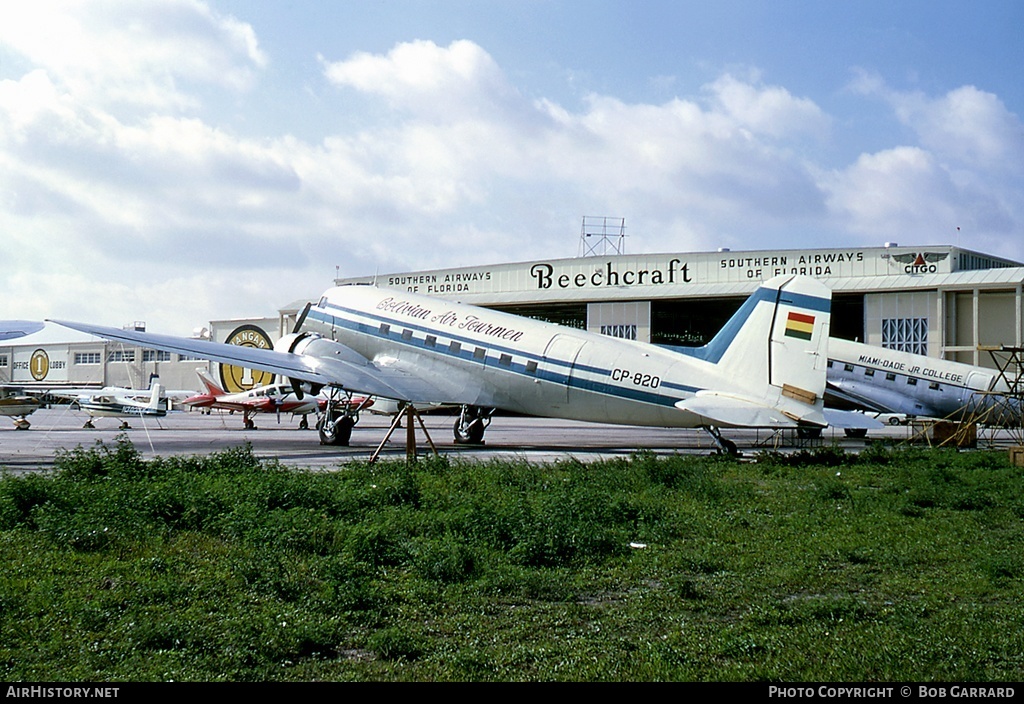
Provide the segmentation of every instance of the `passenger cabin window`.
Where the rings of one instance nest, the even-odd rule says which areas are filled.
[[[886,380],[889,381],[894,381],[896,377],[895,373],[889,372],[890,373],[886,373]]]
[[[535,374],[537,370],[537,366],[538,366],[536,361],[531,360],[527,363],[526,368],[526,372],[530,374]]]
[[[854,370],[854,366],[851,364],[845,364],[844,367],[844,371],[849,372],[855,371]]]
[[[511,367],[512,357],[508,354],[501,354],[499,360],[499,365],[507,367]]]
[[[932,390],[937,391],[941,389],[940,383],[936,382],[931,382],[929,385],[929,389]]]
[[[908,377],[907,382],[907,384],[912,386],[916,386],[918,381],[916,378],[912,377]]]
[[[402,333],[402,341],[411,341],[413,336],[413,331],[409,329],[404,329]]]
[[[477,347],[474,351],[474,358],[479,361],[485,360],[486,356],[486,348]]]
[[[425,345],[429,347],[435,347],[437,339],[435,335],[427,335],[425,339]]]
[[[386,323],[381,323],[379,330],[380,334],[384,336],[388,336],[390,331],[390,325]]]
[[[453,340],[450,344],[449,349],[449,353],[458,355],[461,350],[461,344],[458,342]]]
[[[875,370],[870,368],[866,368],[865,371],[865,376],[869,377],[873,377],[875,372]]]

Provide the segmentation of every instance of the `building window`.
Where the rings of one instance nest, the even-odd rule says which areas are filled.
[[[618,325],[601,325],[600,330],[601,334],[622,339],[637,340],[637,325],[633,324],[620,324]]]
[[[143,350],[143,362],[171,362],[171,353],[166,351],[158,350]]]
[[[890,318],[882,320],[882,347],[920,355],[927,355],[928,318]]]
[[[99,352],[76,352],[74,355],[74,364],[79,365],[98,365],[102,363],[102,354]]]
[[[0,367],[4,367],[8,366],[8,358],[6,354],[0,354]]]
[[[135,363],[135,350],[117,350],[109,353],[107,362],[114,362]]]

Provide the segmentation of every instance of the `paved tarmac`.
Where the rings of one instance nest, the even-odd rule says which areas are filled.
[[[131,429],[120,430],[121,418],[95,418],[95,429],[82,428],[88,418],[83,412],[63,407],[41,409],[29,417],[31,429],[19,431],[0,417],[0,469],[16,472],[51,469],[58,451],[91,447],[100,442],[112,447],[123,432],[143,456],[202,455],[250,443],[257,456],[277,459],[286,465],[321,470],[336,469],[348,461],[369,459],[385,437],[392,418],[364,413],[353,431],[350,446],[321,446],[315,429],[299,430],[297,418],[267,414],[254,416],[258,429],[245,431],[240,414],[177,411],[159,419],[129,418]],[[536,462],[552,462],[572,457],[583,460],[622,456],[645,450],[660,454],[687,453],[712,454],[717,448],[705,431],[595,424],[554,419],[496,416],[488,429],[482,446],[455,445],[452,432],[454,416],[432,414],[423,416],[424,425],[440,453],[455,457],[487,460],[513,458]],[[805,447],[837,445],[850,453],[864,448],[867,440],[846,438],[842,431],[826,430],[820,440],[808,442],[797,439],[794,433],[728,429],[723,434],[736,443],[743,456],[751,457],[764,450],[790,451]],[[397,429],[382,451],[381,459],[406,457],[406,429]],[[869,432],[869,438],[909,439],[913,431],[907,426]],[[431,453],[421,429],[416,427],[419,456]]]

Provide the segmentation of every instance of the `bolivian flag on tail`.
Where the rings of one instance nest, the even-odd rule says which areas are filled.
[[[812,337],[813,326],[815,318],[811,315],[797,312],[789,312],[786,324],[785,335],[809,341]]]

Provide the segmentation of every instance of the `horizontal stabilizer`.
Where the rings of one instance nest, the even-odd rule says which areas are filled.
[[[778,408],[753,400],[731,395],[722,395],[714,393],[701,392],[692,398],[680,401],[675,404],[676,408],[693,413],[708,419],[710,425],[749,427],[784,428],[796,428],[798,423],[783,413]]]

